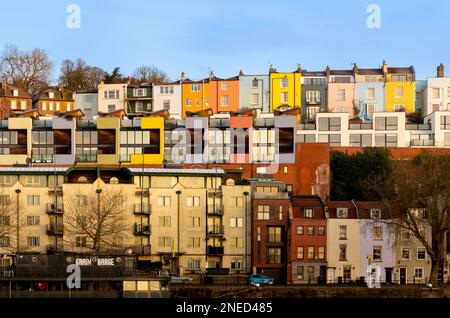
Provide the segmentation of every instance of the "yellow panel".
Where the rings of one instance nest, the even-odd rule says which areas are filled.
[[[301,106],[301,73],[297,72],[293,72],[289,73],[270,73],[270,108],[272,113],[275,110],[280,106],[286,104],[293,108]],[[286,78],[288,79],[288,87],[284,88],[281,88],[281,79]],[[281,102],[281,93],[288,93],[288,98],[287,102]]]

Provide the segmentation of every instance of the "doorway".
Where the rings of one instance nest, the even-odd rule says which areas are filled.
[[[400,284],[406,284],[406,278],[407,272],[406,268],[400,268]]]
[[[392,268],[385,268],[385,282],[388,283],[392,283]]]

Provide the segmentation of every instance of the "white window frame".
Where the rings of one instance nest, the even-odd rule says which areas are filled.
[[[374,87],[370,87],[366,89],[366,98],[371,100],[375,99],[375,89]]]
[[[280,83],[280,88],[288,88],[289,82],[287,77],[283,77],[285,78],[281,78]]]
[[[403,98],[404,94],[403,86],[396,86],[395,89],[395,98]]]

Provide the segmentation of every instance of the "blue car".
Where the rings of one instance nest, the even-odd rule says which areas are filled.
[[[273,278],[261,275],[249,275],[248,278],[250,284],[258,287],[261,285],[269,285],[273,284],[274,281]]]

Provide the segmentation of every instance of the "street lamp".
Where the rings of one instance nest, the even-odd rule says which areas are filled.
[[[244,220],[244,228],[245,248],[244,267],[244,268],[247,274],[248,273],[247,262],[247,257],[248,253],[247,246],[247,237],[248,233],[247,224],[247,198],[250,192],[246,191],[244,193],[243,191],[244,199],[244,207],[245,211]]]
[[[177,190],[176,192],[177,196],[177,254],[179,257],[180,241],[180,194],[182,193],[181,190]],[[174,258],[173,252],[172,251],[171,259]],[[177,266],[177,272],[179,272],[179,266]],[[171,266],[172,268],[172,263]]]
[[[96,188],[97,198],[97,214],[100,214],[100,196],[102,192],[102,189],[98,188],[97,190]],[[96,248],[97,250],[98,251],[100,247],[100,240],[98,240]]]

